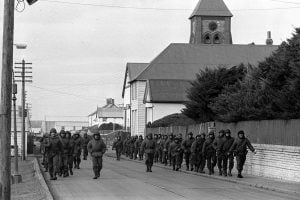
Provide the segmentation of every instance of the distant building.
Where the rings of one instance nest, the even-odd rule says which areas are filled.
[[[56,120],[50,119],[46,121],[42,121],[42,133],[49,133],[52,127],[53,128],[54,128],[58,131],[56,132],[60,132],[60,130],[70,131],[74,131],[81,130],[87,127],[88,127],[88,121],[82,121],[69,119],[61,120]]]
[[[43,121],[39,120],[33,120],[31,121],[30,122],[30,132],[34,134],[36,136],[42,136],[42,127]]]
[[[110,123],[119,124],[123,126],[123,107],[122,107],[115,105],[114,99],[110,98],[106,100],[106,105],[102,107],[97,107],[96,111],[92,113],[88,116],[88,126],[95,126],[95,125],[99,126],[102,124],[106,123]]]
[[[188,100],[186,96],[186,90],[191,87],[190,81],[195,80],[197,74],[201,69],[210,68],[215,68],[220,66],[229,67],[237,66],[242,63],[256,65],[267,57],[279,47],[272,44],[269,33],[266,45],[240,45],[232,43],[231,26],[231,19],[233,15],[222,0],[200,0],[192,14],[189,18],[191,22],[190,43],[172,43],[166,48],[148,64],[132,63],[128,63],[126,66],[125,76],[122,95],[125,107],[124,118],[126,128],[131,131],[131,135],[144,134],[147,123],[152,122],[167,115],[175,113],[180,113],[184,107],[184,103]]]

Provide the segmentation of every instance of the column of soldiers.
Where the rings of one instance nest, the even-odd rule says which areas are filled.
[[[81,157],[81,152],[83,151],[84,160],[86,160],[88,150],[87,148],[88,144],[91,139],[87,134],[86,131],[77,131],[72,137],[71,132],[67,131],[61,130],[59,134],[57,133],[56,129],[52,128],[49,134],[46,133],[40,141],[41,143],[41,149],[43,157],[42,163],[45,169],[45,172],[49,172],[50,176],[50,180],[57,180],[58,176],[68,177],[69,175],[73,175],[73,169],[80,169]],[[81,138],[80,132],[83,136]]]
[[[132,159],[137,159],[137,154],[141,161],[145,153],[145,163],[147,167],[146,172],[152,172],[152,166],[154,162],[172,166],[174,171],[178,171],[182,169],[183,159],[185,162],[186,170],[189,170],[201,173],[205,173],[204,169],[206,164],[209,176],[215,173],[214,169],[217,165],[218,171],[220,176],[232,176],[232,170],[234,166],[234,156],[236,160],[237,169],[239,178],[243,178],[242,172],[248,150],[249,149],[254,153],[256,153],[250,142],[245,136],[244,131],[239,131],[237,134],[237,138],[233,138],[229,129],[225,130],[220,130],[216,138],[213,131],[209,132],[207,138],[205,133],[202,133],[194,138],[193,133],[189,133],[187,139],[183,140],[182,137],[182,133],[175,136],[173,134],[167,135],[154,134],[154,138],[151,133],[147,135],[144,141],[141,135],[138,140],[135,136],[126,138],[123,142],[122,149],[118,151],[121,152]],[[135,142],[132,149],[132,142]]]

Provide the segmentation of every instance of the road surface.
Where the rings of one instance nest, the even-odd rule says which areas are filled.
[[[101,173],[101,178],[97,180],[92,179],[93,175],[92,171],[91,160],[83,161],[81,165],[81,169],[74,170],[74,176],[66,178],[60,178],[56,181],[48,181],[49,177],[47,173],[47,181],[52,192],[56,200],[91,200],[95,199],[108,200],[198,200],[270,200],[278,200],[299,199],[299,197],[277,193],[237,184],[223,181],[174,171],[157,167],[153,167],[153,173],[145,173],[145,164],[135,162],[122,160],[117,162],[114,158],[104,157],[104,167]]]

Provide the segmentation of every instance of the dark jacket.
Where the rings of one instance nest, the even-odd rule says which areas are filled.
[[[150,139],[145,139],[142,143],[141,147],[140,151],[141,149],[142,154],[145,153],[153,153],[154,155],[156,147],[156,143],[154,139],[148,140]]]
[[[122,150],[123,148],[123,141],[121,140],[118,140],[114,141],[112,148],[113,146],[113,149]]]
[[[80,136],[77,138],[74,137],[73,139],[74,143],[74,154],[80,154],[81,153],[82,143],[82,139]]]
[[[200,138],[200,139],[194,141],[191,148],[191,153],[196,154],[202,153],[203,143],[204,145],[205,139]]]
[[[174,139],[168,138],[164,144],[164,151],[169,151],[170,144],[174,141],[172,140]]]
[[[175,156],[179,155],[182,151],[181,145],[179,141],[179,143],[176,143],[174,140],[170,145],[169,151],[171,155],[171,156]]]
[[[230,150],[230,149],[232,146],[235,140],[233,137],[225,137],[225,140],[222,148],[221,151],[223,154],[228,154]]]
[[[142,139],[139,139],[135,141],[134,146],[136,149],[140,149],[141,145],[143,141]]]
[[[69,154],[70,144],[70,140],[67,138],[61,138],[62,148],[63,146],[63,152],[61,153],[66,154],[68,155]]]
[[[219,153],[220,155],[222,147],[225,141],[225,136],[222,137],[218,136],[217,136],[214,141],[213,144],[214,147],[218,155]]]
[[[202,150],[202,152],[203,155],[215,155],[216,153],[216,152],[213,144],[214,140],[215,139],[209,138],[204,142]]]
[[[87,148],[89,153],[90,151],[91,156],[94,157],[102,157],[106,150],[106,145],[102,139],[101,138],[98,140],[93,139],[88,143]]]
[[[235,153],[235,155],[246,154],[247,154],[247,147],[253,152],[255,151],[254,147],[253,147],[248,139],[244,137],[245,138],[241,138],[237,137],[234,142],[229,151],[231,153]]]
[[[181,147],[182,145],[182,149],[183,149],[185,153],[191,153],[191,147],[193,143],[195,140],[195,138],[189,138],[183,141]]]
[[[47,145],[49,148],[50,155],[55,155],[59,154],[63,152],[63,148],[60,138],[57,136],[53,136],[55,137],[50,138],[49,143],[49,145]]]
[[[87,137],[83,137],[82,140],[82,147],[85,148],[87,147],[87,145],[91,139],[88,135]]]

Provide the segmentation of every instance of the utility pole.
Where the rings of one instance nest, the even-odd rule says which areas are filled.
[[[25,141],[26,132],[25,127],[26,129],[25,122],[25,82],[32,82],[32,80],[26,80],[24,79],[28,78],[32,79],[32,76],[25,76],[26,73],[33,73],[30,71],[26,71],[26,69],[32,69],[32,67],[26,67],[26,65],[32,65],[32,63],[26,63],[24,59],[23,59],[21,63],[14,63],[16,64],[20,64],[23,66],[21,67],[14,67],[17,69],[21,69],[21,72],[16,71],[15,73],[21,73],[21,76],[14,76],[17,78],[21,78],[21,80],[16,80],[16,82],[22,82],[22,160],[26,160],[26,146]]]
[[[12,77],[13,55],[13,47],[14,25],[14,18],[15,0],[4,0],[4,7],[3,30],[3,38],[2,61],[1,89],[0,114],[0,177],[0,199],[11,200],[11,159],[10,155],[11,137],[11,110],[12,88]]]
[[[14,126],[14,162],[14,168],[13,183],[20,183],[22,180],[22,178],[20,174],[19,175],[18,164],[18,150],[17,133],[17,126],[16,107],[16,103],[17,97],[16,99],[17,89],[17,83],[16,85],[15,81],[13,77],[13,104]]]

